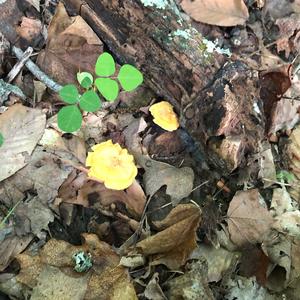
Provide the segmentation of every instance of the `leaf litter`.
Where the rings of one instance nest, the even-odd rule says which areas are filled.
[[[165,102],[146,84],[131,93],[122,91],[119,100],[98,111],[83,114],[83,127],[71,136],[58,129],[56,114],[63,103],[23,68],[11,85],[3,81],[0,115],[1,154],[0,177],[0,290],[13,299],[62,299],[279,299],[285,294],[288,299],[299,299],[300,267],[300,222],[299,201],[300,197],[299,76],[299,1],[183,0],[180,5],[187,18],[191,18],[194,26],[217,47],[229,48],[238,59],[245,61],[257,71],[263,107],[254,106],[253,118],[261,117],[265,123],[265,141],[248,165],[242,165],[238,156],[243,146],[229,148],[240,136],[226,136],[215,150],[232,166],[231,173],[221,176],[209,166],[205,168],[192,142],[187,139],[182,128],[168,133],[153,122],[149,109],[153,103]],[[9,33],[8,41],[16,40],[19,46],[33,46],[39,53],[36,62],[45,73],[61,84],[77,83],[77,73],[88,71],[93,78],[95,63],[99,54],[107,47],[80,16],[70,16],[62,3],[57,5],[54,1],[25,1],[24,7],[18,6],[15,1],[7,0],[16,11],[19,21],[13,32]],[[101,183],[89,179],[84,168],[87,155],[92,146],[110,139],[133,153],[138,169],[138,176],[130,187],[122,191],[110,190]],[[0,65],[1,77],[12,65],[8,53],[7,40],[0,44]],[[13,22],[7,10],[3,11],[3,19]],[[211,214],[207,208],[212,201],[216,214]],[[128,90],[133,89],[120,76],[122,85]],[[18,92],[11,93],[8,87],[26,94],[28,100]],[[106,70],[110,74],[121,68],[117,64],[114,69]],[[24,90],[25,77],[29,83]],[[227,92],[233,93],[228,85]]]

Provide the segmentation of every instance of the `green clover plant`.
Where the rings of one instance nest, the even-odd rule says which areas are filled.
[[[2,146],[4,142],[4,138],[2,134],[0,132],[0,148]]]
[[[98,77],[94,79],[93,75],[88,72],[79,72],[77,75],[77,79],[81,87],[85,89],[85,91],[81,96],[79,93],[76,86],[72,84],[65,85],[59,92],[60,98],[68,105],[61,108],[58,114],[58,125],[61,130],[67,132],[73,132],[81,128],[82,121],[82,111],[91,112],[95,112],[101,108],[101,101],[100,96],[110,102],[115,101],[118,96],[120,87],[124,90],[128,92],[132,91],[138,87],[143,81],[143,76],[141,72],[133,66],[128,64],[122,65],[116,78],[112,76],[116,73],[116,65],[112,56],[109,53],[105,52],[98,57],[95,67],[95,73]]]

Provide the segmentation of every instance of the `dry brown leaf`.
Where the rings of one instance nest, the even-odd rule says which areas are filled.
[[[0,272],[4,270],[15,257],[19,254],[26,248],[33,238],[33,235],[26,235],[28,236],[18,237],[16,236],[7,238],[3,241],[1,241],[0,254]]]
[[[1,163],[0,176],[0,181],[1,181],[9,177],[26,165],[36,145],[43,134],[46,122],[46,115],[39,110],[26,107],[20,104],[16,104],[0,115],[0,131],[4,137],[5,141],[0,150]]]
[[[288,190],[293,198],[299,203],[300,201],[300,126],[298,125],[292,132],[289,138],[289,142],[287,144],[285,148],[285,154],[287,167],[295,176],[295,180],[292,184],[288,189]]]
[[[108,189],[102,183],[92,181],[88,181],[83,185],[79,191],[78,196],[75,203],[68,200],[63,201],[76,204],[80,204],[87,207],[92,207],[96,208],[100,205],[103,207],[109,207],[112,203],[121,202],[125,204],[127,209],[135,215],[140,216],[143,212],[146,201],[146,197],[140,185],[137,181],[134,181],[132,185],[127,189],[123,191],[120,191]]]
[[[45,51],[41,51],[38,57],[38,64],[47,74],[51,76],[60,83],[77,83],[76,74],[80,70],[94,73],[94,68],[97,58],[101,53],[103,49],[102,43],[94,32],[80,16],[73,17],[69,17],[62,3],[60,2],[57,7],[56,13],[51,22],[48,29],[48,39]]]
[[[42,29],[42,24],[40,20],[31,18],[23,17],[20,26],[16,27],[16,32],[17,32],[19,36],[23,38],[29,42],[33,42],[41,33]]]
[[[179,276],[168,281],[167,284],[168,290],[166,294],[168,299],[172,300],[183,299],[191,300],[194,299],[212,300],[215,299],[212,292],[209,287],[207,280],[207,264],[204,258],[201,259],[189,265],[191,269],[181,276]]]
[[[278,52],[283,51],[285,51],[285,55],[287,59],[292,51],[298,53],[300,50],[300,15],[298,14],[293,14],[283,18],[276,20],[276,25],[279,27],[280,35],[276,42]]]
[[[145,173],[143,177],[146,193],[148,195],[154,195],[162,186],[166,185],[166,193],[171,196],[172,201],[174,206],[178,204],[180,200],[190,195],[193,189],[194,173],[192,169],[188,167],[176,168],[171,165],[153,160],[146,156],[139,155],[135,155],[137,162],[145,169]]]
[[[89,276],[74,277],[68,276],[57,268],[50,265],[46,265],[43,269],[37,278],[37,285],[33,288],[30,300],[38,300],[42,299],[47,300],[59,299],[72,300],[83,300],[86,292]]]
[[[201,256],[205,258],[208,264],[208,271],[207,278],[208,282],[217,282],[222,279],[226,271],[233,265],[237,262],[239,256],[237,252],[230,252],[222,247],[218,248],[213,248],[215,247],[207,245],[199,245],[199,247],[194,250],[190,258],[193,259],[199,259]]]
[[[41,249],[38,255],[34,256],[25,253],[21,254],[17,257],[20,264],[20,273],[16,277],[18,281],[32,288],[32,299],[62,299],[80,299],[89,300],[93,299],[114,300],[136,300],[137,298],[128,274],[125,268],[119,265],[120,258],[109,245],[99,240],[95,234],[84,234],[84,244],[80,246],[74,246],[64,241],[52,239],[47,242],[45,246]],[[72,255],[80,251],[91,254],[93,263],[92,267],[86,272],[78,273],[73,270],[74,264],[72,260]]]
[[[273,219],[270,212],[269,212],[263,199],[260,195],[257,189],[253,189],[246,191],[238,191],[230,202],[227,214],[228,218],[228,227],[231,239],[235,244],[241,247],[250,244],[254,244],[263,241],[266,234],[268,233],[273,222]]]
[[[243,0],[183,0],[181,3],[181,8],[195,20],[204,23],[221,26],[231,26],[240,25],[244,25],[249,16],[248,10]]]
[[[190,204],[180,204],[172,210],[168,216],[162,221],[154,223],[159,231],[158,233],[143,240],[137,243],[136,248],[145,255],[154,255],[154,264],[165,264],[171,269],[176,269],[183,265],[184,265],[190,254],[196,246],[196,231],[199,225],[201,214],[200,209],[194,205]]]
[[[158,273],[154,273],[151,279],[147,285],[145,289],[144,294],[145,298],[149,300],[167,300],[167,299],[162,290],[159,284],[159,275]]]

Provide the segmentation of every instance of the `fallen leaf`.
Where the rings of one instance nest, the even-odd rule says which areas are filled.
[[[137,153],[142,153],[142,145],[141,140],[142,140],[139,134],[144,131],[147,126],[147,124],[144,119],[143,117],[142,117],[138,119],[134,119],[123,131],[123,134],[125,138],[125,143],[126,147],[130,152]]]
[[[46,48],[40,52],[37,62],[44,72],[54,78],[59,83],[64,84],[77,83],[76,75],[79,70],[83,70],[94,74],[94,69],[95,63],[99,55],[103,51],[103,47],[102,43],[97,36],[84,20],[81,16],[69,17],[64,6],[60,1],[56,9],[56,13],[52,19],[48,29],[48,36]]]
[[[123,202],[126,206],[126,208],[136,216],[141,216],[143,212],[146,201],[145,195],[141,187],[137,181],[134,181],[132,185],[128,189],[124,190],[115,190],[107,189],[102,183],[92,181],[88,181],[80,188],[76,202],[69,202],[69,200],[65,200],[63,201],[76,204],[80,204],[87,207],[92,207],[97,208],[99,205],[103,207],[109,207],[112,203]]]
[[[275,222],[271,227],[282,233],[286,234],[290,236],[293,236],[297,238],[300,238],[300,229],[299,231],[300,225],[300,211],[298,210],[294,211],[286,212],[279,216],[275,218]]]
[[[300,126],[298,125],[292,132],[285,147],[285,156],[287,160],[286,164],[290,172],[295,175],[295,179],[291,187],[288,187],[288,190],[293,198],[298,202],[299,202],[300,198]]]
[[[167,299],[162,290],[159,284],[159,275],[158,273],[154,273],[151,279],[147,285],[145,289],[144,294],[145,298],[149,300],[167,300]]]
[[[36,256],[29,253],[20,254],[17,258],[20,264],[20,273],[16,276],[17,281],[22,283],[32,288],[32,299],[53,299],[53,294],[55,299],[75,299],[132,300],[136,300],[137,298],[135,291],[125,268],[119,265],[120,258],[109,245],[99,240],[95,234],[83,234],[85,242],[80,246],[75,246],[61,240],[50,239]],[[92,260],[92,267],[85,272],[79,273],[74,270],[75,263],[71,256],[81,251],[91,254]]]
[[[180,204],[176,207],[175,207],[163,221],[155,222],[154,223],[159,232],[141,241],[136,244],[138,251],[147,256],[154,255],[154,264],[165,264],[171,269],[176,269],[185,264],[190,254],[196,246],[196,231],[199,225],[201,214],[200,209],[194,205],[190,204]]]
[[[239,264],[239,275],[244,276],[248,278],[255,276],[257,281],[260,285],[265,287],[266,286],[268,270],[270,263],[270,261],[263,251],[255,246],[252,247],[248,249],[246,249],[242,252]]]
[[[262,11],[264,16],[268,15],[274,20],[278,20],[276,19],[281,18],[289,15],[293,12],[292,3],[290,0],[273,0],[271,1],[266,1]]]
[[[291,272],[291,251],[292,247],[291,240],[286,236],[277,232],[273,232],[275,233],[269,235],[268,239],[262,244],[262,249],[267,256],[273,264],[273,266],[270,270],[267,275],[267,283],[266,285],[270,290],[278,292],[282,291],[286,287],[286,283],[289,281]]]
[[[208,282],[217,282],[224,277],[223,276],[228,269],[238,261],[239,255],[237,252],[230,252],[222,247],[218,248],[213,248],[215,247],[203,244],[198,246],[193,252],[190,257],[192,259],[199,259],[202,255],[206,259],[208,266],[208,271],[207,278]]]
[[[16,214],[21,213],[26,215],[26,216],[30,221],[31,232],[38,237],[40,237],[40,233],[43,229],[48,231],[48,225],[49,223],[54,221],[54,216],[52,211],[45,205],[44,205],[38,197],[35,197],[26,203],[21,207],[22,206],[17,207],[16,212]]]
[[[263,101],[264,111],[266,120],[265,131],[267,133],[271,133],[271,131],[277,123],[276,122],[280,123],[283,118],[276,120],[275,118],[277,114],[276,108],[279,102],[286,91],[290,88],[291,84],[291,77],[290,79],[291,71],[291,66],[289,63],[272,70],[260,73],[260,83],[261,87],[260,92],[260,96]],[[287,116],[290,111],[286,111]],[[279,117],[283,115],[279,112]],[[282,104],[278,106],[282,108]]]
[[[277,181],[276,174],[275,164],[274,163],[272,151],[273,150],[269,149],[262,151],[260,154],[260,170],[257,178],[261,178],[264,184],[265,188],[270,186],[274,184],[273,183]]]
[[[296,211],[296,203],[294,203],[289,194],[284,186],[281,188],[277,188],[273,190],[272,200],[271,203],[271,207],[270,205],[271,210],[274,210],[274,216],[279,216],[286,212]]]
[[[39,13],[40,11],[40,0],[25,0],[32,5]]]
[[[265,288],[260,286],[255,279],[255,277],[246,278],[241,276],[236,275],[232,278],[228,278],[230,279],[226,282],[227,289],[226,290],[226,294],[224,298],[224,299],[229,300],[242,299],[246,300],[247,299],[254,299],[259,300],[274,299],[272,298],[267,298],[268,294],[271,297],[268,292]]]
[[[231,26],[240,25],[244,25],[249,16],[248,10],[243,0],[182,0],[181,5],[182,9],[188,14],[196,21],[213,25],[224,26]]]
[[[40,20],[36,19],[29,18],[27,17],[23,17],[20,26],[19,25],[16,29],[16,31],[20,37],[26,40],[31,43],[38,38],[38,37],[41,33],[42,29],[42,24]]]
[[[269,212],[263,199],[260,195],[257,189],[253,189],[246,191],[238,191],[230,202],[227,214],[228,218],[228,228],[230,235],[232,241],[237,245],[241,247],[249,244],[253,244],[258,243],[263,241],[265,236],[269,231],[273,222],[273,219],[270,212]]]
[[[33,235],[26,235],[28,236],[19,237],[15,236],[11,237],[7,237],[4,241],[1,241],[0,254],[0,272],[1,272],[9,265],[12,260],[26,248],[33,238]]]
[[[285,51],[285,55],[287,59],[292,51],[293,52],[298,53],[300,50],[300,15],[298,14],[292,14],[287,17],[281,18],[276,20],[275,24],[279,27],[279,32],[280,36],[277,40],[276,42],[277,48],[277,52],[284,51]]]
[[[30,300],[31,299],[34,300],[46,299],[44,300],[61,299],[79,300],[83,299],[86,292],[89,277],[88,275],[79,277],[68,276],[58,268],[54,267],[50,265],[46,265],[43,269],[37,278],[37,285],[33,288]]]
[[[145,186],[146,194],[151,196],[155,194],[162,186],[166,185],[166,193],[171,196],[171,199],[174,206],[178,204],[180,200],[190,195],[193,189],[194,173],[192,169],[188,167],[177,168],[165,163],[160,162],[153,160],[148,157],[140,155],[135,155],[137,162],[145,169],[145,173],[143,177],[144,182]]]
[[[190,270],[184,274],[168,281],[167,284],[168,289],[166,293],[168,299],[172,300],[179,299],[190,299],[188,300],[196,299],[200,299],[211,300],[215,299],[212,292],[209,287],[207,280],[207,264],[203,258],[195,262],[190,265]]]
[[[46,116],[39,110],[26,107],[20,104],[16,104],[0,115],[0,131],[6,140],[0,149],[0,156],[2,161],[0,173],[0,181],[4,180],[22,168],[26,165],[36,145],[43,134],[46,122]]]

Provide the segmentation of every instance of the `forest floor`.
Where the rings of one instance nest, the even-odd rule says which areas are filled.
[[[249,114],[252,123],[263,121],[264,126],[256,141],[260,146],[254,153],[247,152],[241,142],[222,133],[206,139],[204,150],[221,158],[227,168],[227,172],[199,156],[196,143],[181,124],[181,113],[146,83],[152,81],[135,65],[125,66],[81,16],[59,1],[41,0],[0,0],[0,299],[148,299],[152,300],[169,299],[257,299],[300,299],[300,122],[300,0],[175,0],[180,12],[205,39],[205,50],[220,53],[227,62],[242,61],[253,73],[253,85],[260,93]],[[140,0],[150,12],[163,7],[167,0]],[[178,29],[177,36],[188,39],[189,33]],[[247,122],[230,126],[248,126]]]

